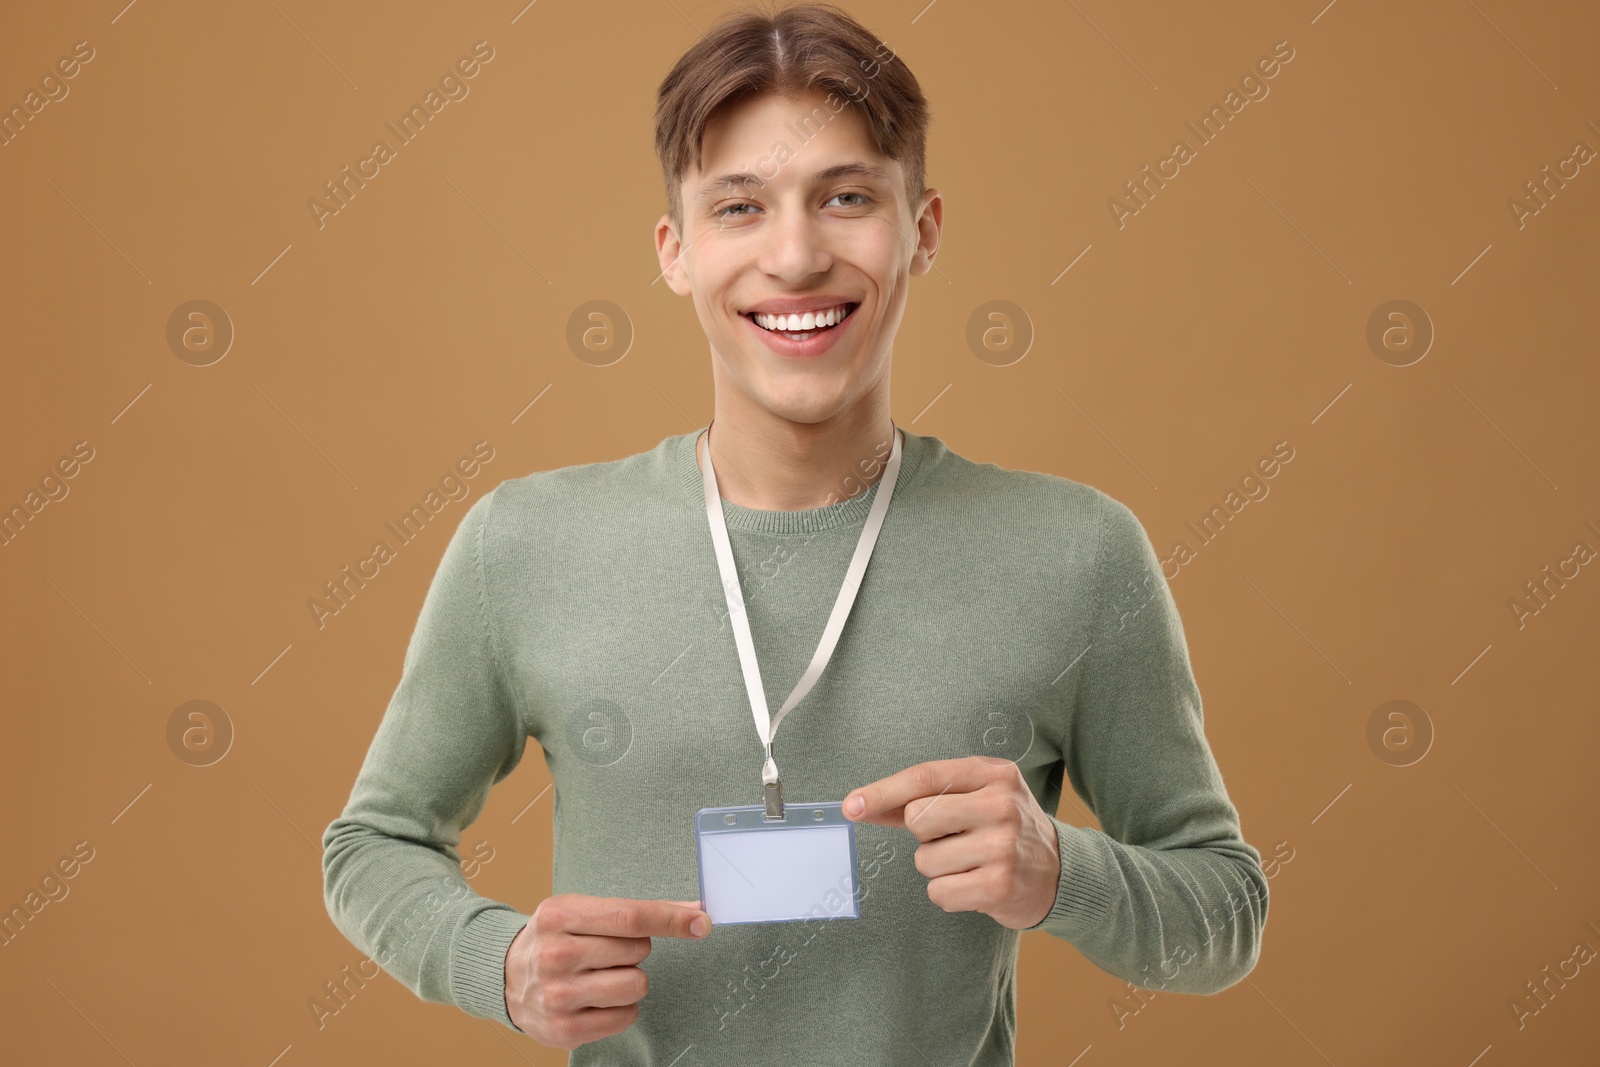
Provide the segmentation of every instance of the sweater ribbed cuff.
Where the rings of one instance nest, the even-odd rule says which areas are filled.
[[[1102,843],[1096,840],[1100,833],[1089,828],[1069,825],[1051,816],[1057,834],[1061,867],[1055,903],[1042,921],[1022,932],[1041,930],[1069,941],[1075,941],[1079,935],[1102,924],[1110,912],[1113,896],[1106,865],[1112,862]]]
[[[456,1006],[472,1016],[498,1021],[521,1034],[510,1018],[505,999],[505,961],[510,945],[530,917],[508,907],[495,907],[476,912],[465,924],[451,949],[450,966],[450,992]]]

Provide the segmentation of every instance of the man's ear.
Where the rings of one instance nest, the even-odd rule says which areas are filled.
[[[924,274],[932,269],[932,261],[937,252],[942,230],[943,201],[940,192],[936,189],[931,188],[925,191],[920,208],[916,215],[917,246],[914,252],[910,266],[910,273],[915,276]]]
[[[690,296],[692,291],[681,257],[685,250],[669,214],[663,214],[658,223],[655,233],[655,239],[662,276],[677,295]]]

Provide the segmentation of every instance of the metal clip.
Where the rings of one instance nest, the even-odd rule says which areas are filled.
[[[764,783],[765,821],[781,821],[785,819],[784,804],[783,806],[781,781],[776,781],[769,783]]]

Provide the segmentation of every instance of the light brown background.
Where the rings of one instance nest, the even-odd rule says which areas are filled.
[[[1600,567],[1587,565],[1520,629],[1508,602],[1583,542],[1600,549],[1594,332],[1600,163],[1590,163],[1520,229],[1506,202],[1581,141],[1600,150],[1599,18],[1579,3],[1004,4],[849,4],[917,73],[934,106],[928,173],[948,205],[938,271],[917,280],[896,348],[894,418],[976,460],[1055,473],[1097,486],[1133,507],[1162,554],[1281,439],[1296,457],[1174,580],[1215,752],[1252,844],[1294,857],[1275,869],[1263,960],[1248,979],[1211,999],[1159,994],[1119,1027],[1110,1005],[1128,989],[1046,934],[1022,942],[1021,1064],[1553,1064],[1595,1062],[1600,968],[1587,965],[1520,1028],[1511,1002],[1582,943],[1600,949],[1595,658]],[[318,836],[340,809],[393,686],[428,581],[466,502],[455,503],[322,630],[306,604],[481,438],[497,450],[471,494],[532,470],[623,457],[710,419],[708,353],[691,306],[659,283],[649,232],[663,208],[649,131],[655,84],[723,3],[219,4],[111,1],[13,10],[0,37],[0,103],[15,104],[81,39],[96,56],[0,155],[5,375],[0,504],[9,509],[80,439],[96,456],[0,555],[5,693],[0,908],[15,907],[79,840],[96,856],[0,955],[6,1062],[96,1064],[564,1063],[564,1057],[377,978],[319,1031],[307,1002],[361,954],[329,922],[321,897]],[[550,889],[549,778],[535,747],[462,841],[495,857],[472,876],[476,890],[530,911]],[[496,52],[457,100],[321,230],[306,204],[481,39]],[[1146,208],[1119,230],[1105,205],[1283,39],[1296,57]],[[167,319],[193,298],[217,302],[238,331],[225,359],[196,368],[167,347]],[[567,317],[597,297],[622,306],[637,333],[625,358],[598,368],[567,349]],[[968,316],[992,298],[1023,307],[1036,336],[1025,359],[996,368],[966,347]],[[1367,346],[1367,320],[1392,298],[1420,304],[1437,333],[1425,358],[1397,368]],[[219,704],[236,734],[222,761],[195,768],[168,748],[167,721],[194,698]],[[1415,701],[1435,735],[1424,759],[1401,768],[1368,746],[1368,720],[1389,699]],[[1060,816],[1094,826],[1072,797]]]

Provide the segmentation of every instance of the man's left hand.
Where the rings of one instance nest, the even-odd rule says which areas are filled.
[[[928,879],[928,898],[946,912],[978,911],[989,915],[1006,928],[1028,929],[1046,918],[1056,899],[1061,870],[1057,833],[1013,761],[995,757],[976,756],[923,762],[853,791],[845,798],[844,813],[853,820],[909,830],[922,844],[915,850],[914,865]]]

